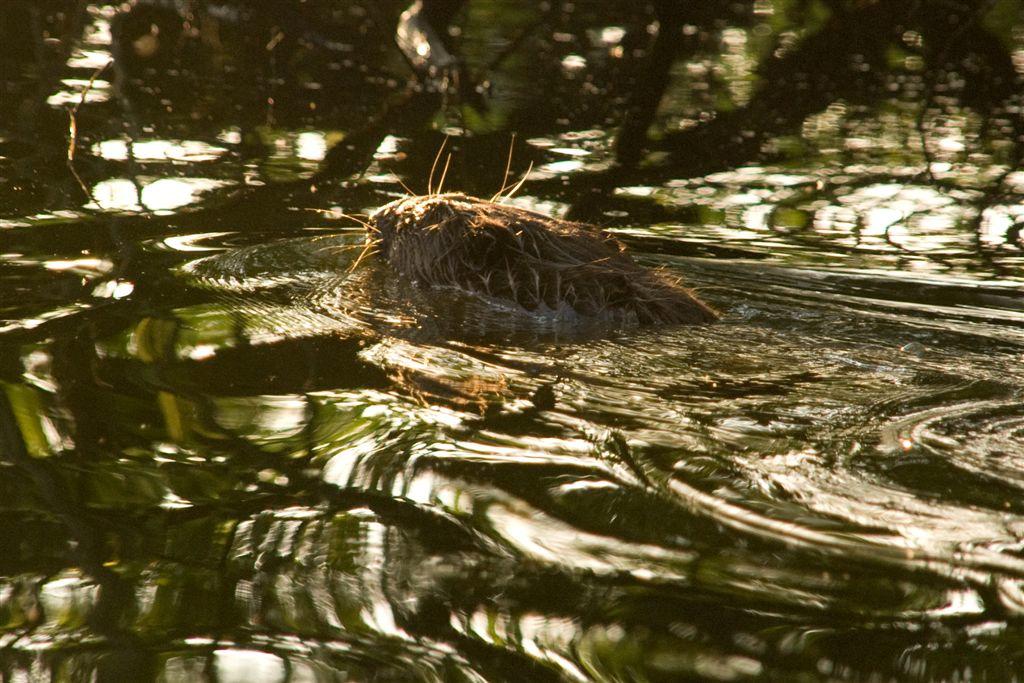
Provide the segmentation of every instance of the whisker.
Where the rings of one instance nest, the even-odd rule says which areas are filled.
[[[366,229],[373,230],[374,228],[369,222],[358,218],[356,216],[341,212],[338,212],[338,215],[347,218],[356,222]]]
[[[375,247],[376,243],[371,241],[367,241],[362,251],[347,271],[347,273],[351,273],[359,266],[362,261]]]
[[[446,178],[450,163],[451,159],[451,153],[449,153],[447,157],[446,161],[439,184],[437,192],[438,194],[442,194],[444,183]]]
[[[395,176],[395,179],[401,187],[405,190],[408,195],[413,196],[417,195],[409,187],[398,175],[394,170],[389,168],[388,170]]]
[[[511,198],[523,185],[531,172],[534,164],[531,161],[527,170],[515,186],[507,193],[503,199],[499,199],[499,204]]]
[[[359,248],[365,248],[365,243],[363,244],[337,245],[326,246],[319,249],[318,252],[339,252],[350,251]]]
[[[490,201],[493,202],[498,198],[507,186],[512,160],[516,135],[513,131],[511,138],[507,161],[503,177],[500,188],[497,193],[491,197]]]
[[[377,230],[370,223],[358,217],[360,215],[367,215],[365,214],[350,214],[337,210],[319,209],[317,208],[307,207],[300,210],[312,212],[333,217],[338,217],[347,218],[356,222],[368,230]]]
[[[433,194],[433,180],[435,171],[448,140],[448,136],[446,135],[436,155],[432,165],[428,179],[428,190],[427,194],[429,195]]]

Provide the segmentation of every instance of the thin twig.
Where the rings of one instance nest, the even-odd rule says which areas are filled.
[[[82,92],[78,101],[73,108],[68,109],[69,118],[68,131],[69,131],[66,163],[70,172],[86,196],[93,203],[95,199],[77,171],[74,165],[78,134],[77,115],[80,108],[84,103],[97,78],[112,64],[112,59],[105,64],[95,70]]]

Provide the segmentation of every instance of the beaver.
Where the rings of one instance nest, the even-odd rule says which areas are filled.
[[[591,225],[552,218],[541,213],[456,193],[405,197],[385,205],[369,216],[369,244],[402,276],[424,286],[446,286],[519,304],[528,311],[559,313],[569,306],[577,315],[645,325],[710,323],[718,319],[718,313],[667,273],[638,265],[615,237]]]

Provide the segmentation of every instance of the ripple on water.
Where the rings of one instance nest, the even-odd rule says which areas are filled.
[[[385,656],[396,668],[426,666],[442,678],[453,669],[488,678],[476,665],[480,646],[567,677],[624,666],[706,678],[756,676],[774,652],[803,653],[843,636],[837,616],[903,630],[917,624],[979,623],[1022,608],[1024,510],[1018,506],[1023,433],[1019,313],[1008,288],[943,283],[938,293],[877,274],[845,274],[664,258],[666,268],[684,270],[727,314],[716,326],[638,329],[561,326],[487,301],[412,288],[368,261],[350,270],[363,244],[360,232],[238,248],[190,262],[179,274],[205,297],[170,314],[182,318],[170,351],[157,355],[171,323],[154,320],[99,343],[105,363],[143,362],[132,386],[160,391],[163,410],[191,399],[196,378],[232,355],[255,362],[274,349],[298,371],[288,381],[207,386],[191,440],[248,445],[257,464],[237,487],[263,493],[325,483],[332,507],[240,513],[230,553],[238,603],[274,632],[302,633],[303,652],[289,650],[285,639],[198,644],[175,665],[187,669],[212,652],[225,678],[276,668],[284,656],[293,670],[333,660],[357,668]],[[158,500],[204,505],[226,493],[194,491],[181,476],[170,477]],[[49,367],[33,355],[25,370],[40,391],[50,391]],[[658,662],[622,659],[627,648],[659,655]],[[564,618],[550,596],[575,602],[579,610]],[[722,622],[746,639],[716,641]],[[376,368],[373,380],[353,379],[356,366]],[[306,347],[292,341],[320,338],[338,343]],[[347,355],[342,367],[327,364],[323,355]],[[308,352],[320,374],[305,371]],[[954,294],[957,305],[936,304]]]

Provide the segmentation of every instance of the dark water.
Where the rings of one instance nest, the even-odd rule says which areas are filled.
[[[0,12],[0,672],[2,681],[334,681],[1015,680],[1024,676],[1024,175],[1017,167],[1024,138],[1024,5],[1016,0],[943,2],[561,3],[473,0],[452,19],[448,46],[465,68],[417,76],[394,42],[398,2],[161,3],[121,6],[63,1],[7,0]],[[453,153],[445,187],[490,197],[502,186],[511,145],[511,182],[526,178],[511,203],[600,224],[619,235],[643,261],[683,276],[725,315],[716,326],[630,329],[545,318],[467,296],[412,288],[362,252],[363,230],[354,218],[426,183],[444,137]],[[77,128],[69,164],[69,119]]]

